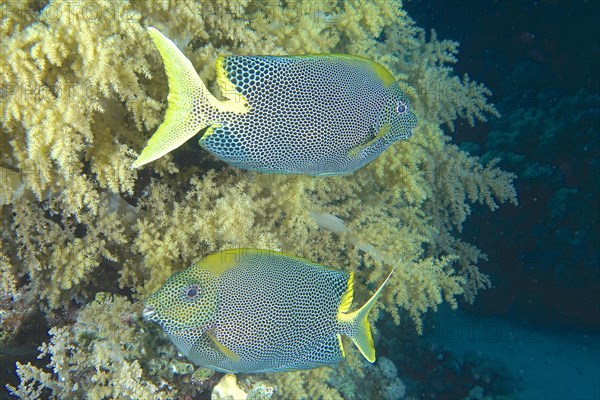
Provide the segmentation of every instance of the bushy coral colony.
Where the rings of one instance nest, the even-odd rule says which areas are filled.
[[[397,270],[370,314],[373,327],[378,316],[399,322],[401,314],[409,315],[420,330],[422,314],[446,301],[455,307],[460,296],[472,301],[478,290],[489,286],[488,277],[478,271],[477,262],[485,256],[476,247],[461,240],[459,234],[473,204],[486,204],[491,210],[508,201],[516,204],[513,176],[460,150],[443,131],[462,117],[472,124],[498,112],[486,100],[490,92],[482,85],[456,76],[449,65],[456,61],[457,42],[442,41],[418,28],[396,0],[303,2],[227,1],[101,1],[87,2],[26,0],[2,3],[1,44],[0,202],[2,222],[0,247],[2,343],[10,343],[30,314],[41,315],[50,327],[50,339],[39,349],[49,364],[16,363],[20,383],[9,388],[19,398],[176,398],[210,389],[220,380],[182,359],[158,329],[140,320],[143,300],[162,285],[171,274],[216,251],[238,247],[264,248],[287,252],[356,274],[355,303],[363,305],[394,265]],[[185,52],[210,90],[216,94],[214,63],[219,54],[262,54],[345,53],[367,57],[387,67],[410,98],[419,123],[410,139],[394,144],[373,162],[350,175],[339,177],[282,176],[237,170],[211,157],[193,142],[139,170],[128,168],[162,119],[166,105],[167,85],[162,63],[146,30],[149,25],[161,30]],[[389,368],[367,367],[357,351],[348,346],[345,362],[313,370],[237,377],[240,387],[256,398],[317,399],[356,398],[356,379],[367,376],[383,385],[366,385],[370,398],[391,398],[405,389]]]

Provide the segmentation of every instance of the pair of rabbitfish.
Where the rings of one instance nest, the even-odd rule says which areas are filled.
[[[207,90],[191,63],[171,41],[154,28],[149,28],[149,33],[162,57],[169,83],[168,106],[164,120],[132,166],[138,167],[157,159],[179,146],[206,127],[199,144],[224,162],[243,169],[284,174],[330,175],[350,173],[372,161],[394,142],[410,137],[417,121],[409,106],[409,101],[392,76],[382,65],[361,57],[341,55],[265,56],[220,56],[216,61],[217,80],[225,101],[219,101]],[[148,320],[160,324],[179,350],[196,364],[224,372],[262,372],[307,369],[339,361],[345,356],[341,335],[349,336],[367,360],[374,363],[375,351],[367,316],[393,271],[370,299],[358,310],[350,312],[353,296],[353,274],[326,267],[301,258],[267,250],[237,249],[212,254],[189,268],[170,277],[165,285],[147,299],[143,316]]]

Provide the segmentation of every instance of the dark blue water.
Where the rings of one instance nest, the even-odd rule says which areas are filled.
[[[432,318],[424,340],[407,338],[406,343],[419,347],[420,363],[403,356],[396,358],[400,375],[410,376],[414,389],[424,397],[463,398],[470,392],[471,398],[494,393],[523,398],[600,399],[600,338],[599,224],[600,120],[600,1],[499,1],[437,0],[406,3],[407,10],[420,27],[437,30],[438,37],[461,42],[457,71],[485,83],[494,93],[493,99],[503,117],[472,128],[465,124],[458,126],[453,138],[463,148],[485,160],[499,159],[501,168],[518,173],[519,207],[505,207],[493,214],[475,211],[465,230],[465,235],[487,253],[490,259],[479,267],[493,278],[494,288],[481,292],[474,305],[463,304],[459,313],[444,309]]]

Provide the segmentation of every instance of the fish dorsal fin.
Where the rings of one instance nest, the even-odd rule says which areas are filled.
[[[211,340],[211,341],[216,349],[217,349],[224,355],[231,360],[235,362],[239,362],[240,360],[240,356],[232,351],[221,343],[218,340],[212,332],[209,331],[205,333]]]
[[[318,264],[307,259],[291,255],[286,253],[263,249],[244,248],[219,251],[207,256],[196,264],[196,266],[204,269],[218,276],[220,276],[228,270],[243,263],[245,259],[252,256],[273,257],[281,257],[300,262],[322,269],[333,271],[338,271],[338,270]]]
[[[348,55],[349,58],[354,59],[358,62],[363,62],[368,64],[370,68],[374,71],[377,77],[387,86],[393,84],[396,80],[386,67],[379,63],[369,59],[365,57],[353,55]]]
[[[236,87],[227,76],[227,72],[225,64],[226,55],[220,55],[216,61],[215,66],[217,78],[217,82],[223,96],[229,100],[224,103],[231,104],[231,107],[236,106],[239,108],[239,113],[246,113],[250,108],[248,104],[248,100],[246,98]]]
[[[304,54],[306,55],[290,56],[294,58],[321,59],[325,58],[353,63],[363,68],[372,71],[387,87],[397,81],[396,80],[386,67],[381,64],[366,57],[356,55],[344,54]]]
[[[196,264],[218,276],[222,274],[226,271],[240,264],[247,257],[259,255],[264,256],[278,256],[291,257],[286,254],[270,250],[250,248],[241,248],[237,249],[232,249],[224,250],[208,255]]]
[[[217,78],[217,82],[223,96],[230,100],[235,100],[235,96],[240,93],[236,89],[235,85],[229,80],[227,76],[227,72],[224,66],[224,61],[227,56],[221,54],[217,59],[215,65],[216,72]]]
[[[317,268],[335,271],[339,270],[329,267],[325,266],[308,259],[294,255],[290,253],[282,252],[273,250],[261,249],[253,249],[248,248],[238,250],[245,255],[259,255],[273,257],[280,257],[292,260],[306,264]]]
[[[348,152],[348,157],[353,158],[358,157],[361,151],[369,147],[386,135],[391,129],[391,123],[386,123],[382,125],[382,126],[376,136],[371,140],[365,144],[360,145],[353,148]]]
[[[347,284],[347,288],[343,295],[342,295],[338,309],[338,319],[341,314],[348,312],[351,306],[353,299],[354,277],[354,273],[350,272]]]
[[[230,250],[224,250],[209,255],[202,259],[197,265],[209,271],[218,276],[222,275],[226,271],[239,264],[240,260],[245,256],[250,249],[232,249]]]

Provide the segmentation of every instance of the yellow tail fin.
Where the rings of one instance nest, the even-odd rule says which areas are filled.
[[[386,279],[376,292],[371,297],[359,310],[349,313],[339,313],[338,318],[340,322],[350,323],[352,332],[349,336],[365,358],[372,363],[376,360],[374,344],[371,332],[370,325],[368,321],[368,315],[376,300],[380,295],[384,287],[387,283],[395,270],[395,266]]]
[[[195,135],[200,130],[213,124],[219,112],[228,111],[239,113],[246,111],[241,105],[231,104],[217,100],[208,90],[197,74],[192,64],[178,48],[175,44],[156,29],[149,26],[148,31],[162,58],[169,85],[168,106],[163,122],[150,139],[141,153],[132,165],[132,168],[136,168],[159,158],[178,147]]]

